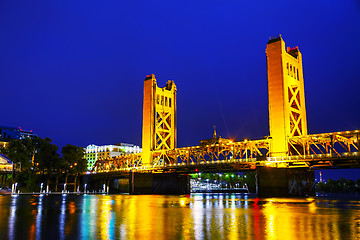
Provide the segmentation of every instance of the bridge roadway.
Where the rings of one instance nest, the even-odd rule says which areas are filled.
[[[360,130],[307,135],[289,138],[288,142],[290,149],[286,156],[280,157],[270,157],[270,148],[272,139],[268,138],[260,140],[246,140],[239,142],[234,142],[228,139],[216,138],[201,141],[200,145],[191,147],[177,148],[173,150],[161,150],[153,151],[153,164],[146,166],[141,164],[141,154],[129,154],[113,158],[99,159],[94,166],[92,173],[102,175],[105,173],[116,176],[125,176],[132,172],[157,173],[185,173],[208,172],[224,172],[254,170],[259,167],[284,168],[303,168],[314,169],[337,168],[360,168],[359,137]]]

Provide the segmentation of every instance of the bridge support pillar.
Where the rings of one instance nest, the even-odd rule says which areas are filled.
[[[257,193],[259,197],[275,197],[308,196],[315,195],[315,176],[314,171],[306,168],[295,169],[281,168],[257,167],[256,174],[256,183]]]
[[[141,173],[131,172],[129,176],[129,193],[132,194],[190,194],[190,179],[188,175],[186,175],[175,173]]]

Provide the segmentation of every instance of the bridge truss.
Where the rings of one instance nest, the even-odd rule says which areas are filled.
[[[171,150],[160,150],[152,151],[153,160],[151,165],[144,165],[141,161],[141,154],[130,154],[109,158],[100,159],[94,164],[93,172],[120,171],[139,171],[162,172],[186,172],[188,173],[200,171],[237,171],[254,169],[259,166],[275,167],[280,168],[292,168],[305,167],[314,169],[327,168],[345,168],[360,167],[359,140],[359,130],[328,133],[292,137],[287,140],[289,147],[289,151],[286,156],[280,157],[269,157],[272,139],[268,138],[260,140],[246,140],[239,142],[234,142],[228,139],[216,138],[203,141],[197,146],[178,148]]]

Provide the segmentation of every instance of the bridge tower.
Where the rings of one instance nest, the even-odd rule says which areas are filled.
[[[144,166],[152,163],[152,151],[157,150],[161,150],[176,149],[176,136],[177,132],[176,127],[176,94],[177,90],[174,81],[169,80],[163,88],[158,88],[154,73],[150,75],[147,75],[144,81],[143,106],[142,154],[142,162]]]
[[[297,47],[289,48],[285,49],[285,43],[280,35],[270,39],[267,44],[266,50],[267,60],[268,90],[269,118],[269,124],[270,136],[272,140],[270,147],[270,157],[285,156],[289,155],[289,148],[287,138],[297,136],[307,135],[307,124],[305,104],[304,85],[302,61],[302,55]]]

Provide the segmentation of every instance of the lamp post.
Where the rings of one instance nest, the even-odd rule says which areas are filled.
[[[40,193],[42,193],[43,185],[43,183],[41,183],[40,186]]]
[[[86,190],[87,184],[84,184],[84,193],[86,193]]]

